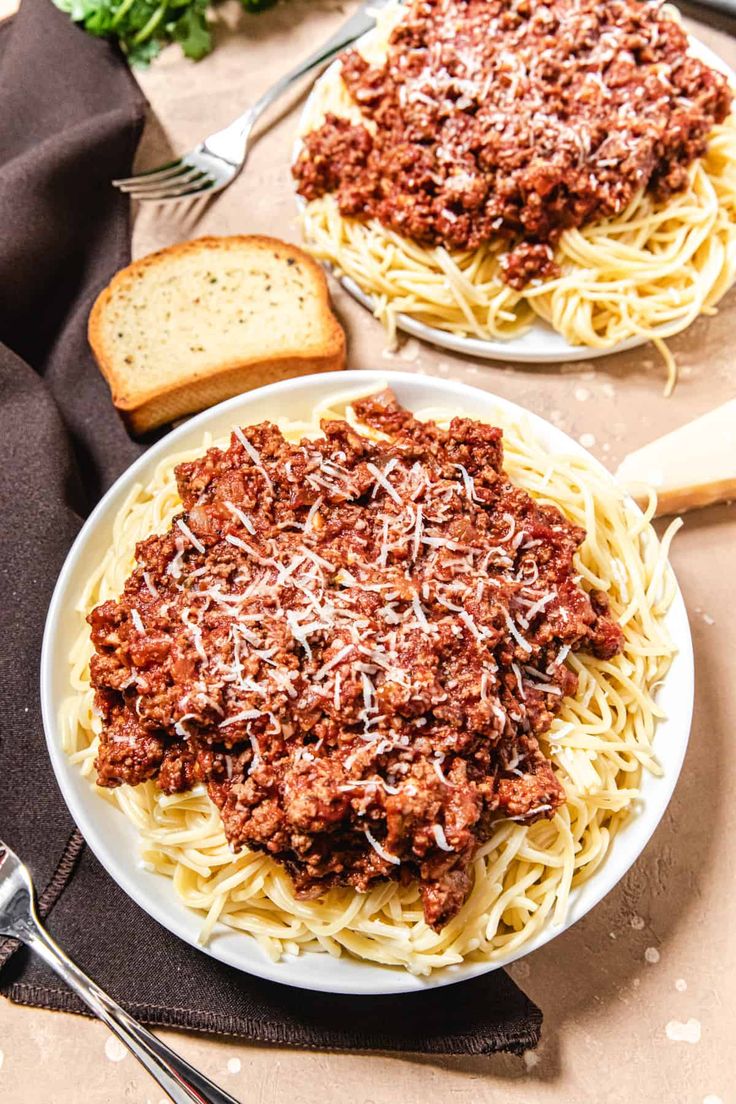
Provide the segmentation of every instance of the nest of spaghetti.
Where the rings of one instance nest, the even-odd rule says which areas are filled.
[[[356,402],[355,415],[374,435],[362,436],[344,420],[323,420],[321,437],[291,443],[270,423],[235,430],[228,446],[177,466],[176,481],[183,508],[167,531],[137,544],[137,565],[119,596],[93,609],[91,679],[103,724],[95,765],[99,785],[107,788],[153,781],[166,794],[183,793],[204,782],[233,850],[263,851],[285,867],[300,898],[318,897],[337,885],[365,892],[386,878],[418,884],[426,923],[438,932],[459,912],[472,888],[471,866],[501,818],[524,824],[555,815],[566,793],[540,743],[567,696],[576,694],[579,678],[564,660],[579,651],[607,661],[622,653],[624,634],[611,618],[603,589],[584,589],[573,559],[586,534],[553,506],[539,504],[503,472],[502,430],[467,418],[454,418],[447,429],[415,418],[387,391]]]
[[[375,312],[393,330],[401,314],[454,334],[492,340],[516,336],[537,317],[547,321],[573,345],[608,348],[633,338],[653,338],[674,370],[663,339],[685,328],[700,313],[709,313],[736,277],[736,128],[731,114],[732,92],[727,77],[696,55],[673,9],[630,0],[543,3],[539,0],[419,0],[381,12],[377,28],[318,83],[305,116],[301,149],[293,168],[298,190],[306,201],[302,222],[309,247],[372,296]]]
[[[548,449],[535,425],[500,406],[489,421],[503,429],[503,470],[538,506],[554,508],[585,537],[573,554],[574,582],[589,596],[604,591],[609,603],[608,615],[623,633],[623,650],[607,660],[584,648],[560,656],[560,665],[573,675],[564,694],[552,694],[549,728],[534,737],[565,797],[558,808],[515,819],[511,808],[498,808],[468,870],[471,890],[460,910],[439,929],[427,925],[418,879],[404,880],[398,863],[364,892],[339,883],[305,899],[283,863],[264,850],[244,846],[234,853],[208,784],[193,777],[191,789],[164,791],[156,774],[161,745],[155,744],[152,777],[140,783],[94,788],[114,808],[113,824],[133,830],[137,861],[169,882],[173,895],[201,918],[200,942],[226,931],[241,933],[271,959],[316,952],[353,957],[423,975],[464,962],[504,961],[566,918],[568,905],[620,845],[615,837],[659,784],[656,746],[667,684],[675,649],[668,633],[670,607],[677,588],[667,562],[669,543],[680,522],[673,522],[659,542],[650,523],[655,499],[642,515],[621,493],[601,466],[578,450]],[[62,747],[93,786],[108,727],[97,706],[89,671],[96,655],[86,617],[99,605],[118,602],[140,566],[135,554],[152,535],[182,537],[172,559],[174,574],[194,551],[178,522],[190,513],[178,490],[176,470],[198,462],[212,445],[225,454],[235,442],[228,436],[212,440],[206,435],[188,448],[168,450],[141,482],[133,485],[114,518],[109,542],[90,572],[77,604],[78,633],[69,654],[69,693],[60,710]],[[384,444],[394,431],[368,425],[356,412],[361,394],[329,394],[304,411],[303,421],[274,415],[280,433],[291,446],[324,439],[321,422],[346,422],[357,437]],[[414,409],[415,420],[449,430],[452,420],[475,412],[445,400],[441,407]],[[526,695],[538,678],[515,659]],[[451,765],[433,754],[429,760],[446,776]],[[316,470],[307,484],[314,491],[325,476]],[[531,774],[527,764],[509,759],[509,768]],[[364,672],[375,686],[382,679],[358,668],[362,696]],[[342,675],[330,688],[341,705]],[[529,631],[515,615],[516,630],[529,642]],[[260,446],[247,427],[241,431],[254,449]],[[198,656],[196,625],[190,642]],[[237,765],[224,759],[224,774]],[[321,638],[308,634],[311,647]],[[185,718],[182,731],[194,731]],[[381,847],[383,836],[370,832]],[[359,653],[355,663],[370,662]]]

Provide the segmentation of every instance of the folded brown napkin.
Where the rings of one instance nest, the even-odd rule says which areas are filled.
[[[24,0],[19,16],[0,27],[0,433],[2,464],[0,484],[0,779],[0,834],[30,865],[50,931],[84,969],[140,1020],[302,1047],[380,1049],[454,1053],[520,1052],[538,1042],[542,1014],[502,971],[443,990],[386,998],[352,998],[310,993],[255,979],[225,966],[176,939],[138,908],[104,872],[76,832],[55,783],[44,744],[38,692],[38,667],[45,612],[63,559],[86,511],[142,448],[128,437],[88,352],[84,330],[91,302],[117,268],[129,261],[129,215],[126,202],[109,186],[110,178],[128,173],[142,124],[144,101],[121,58],[106,43],[88,38],[45,0]],[[18,1002],[80,1013],[82,1006],[39,961],[9,941],[0,945],[0,991]]]

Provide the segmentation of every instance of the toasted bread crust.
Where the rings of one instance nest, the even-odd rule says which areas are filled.
[[[308,254],[294,245],[264,235],[235,235],[226,237],[206,236],[166,248],[139,259],[117,273],[95,301],[88,320],[88,339],[99,368],[110,388],[114,405],[123,412],[134,433],[143,433],[176,418],[197,411],[238,393],[277,379],[343,368],[345,363],[345,333],[332,312],[326,278],[320,265]],[[262,357],[252,356],[225,361],[203,371],[182,372],[180,379],[164,381],[158,386],[136,387],[133,379],[126,378],[120,373],[106,344],[103,326],[106,311],[117,296],[155,267],[190,253],[203,253],[209,250],[237,251],[244,248],[267,250],[285,260],[294,259],[313,280],[324,336],[319,346],[300,355],[292,351],[284,355],[266,354]]]
[[[121,411],[125,421],[135,435],[141,435],[193,412],[207,408],[234,396],[267,384],[308,374],[341,370],[345,363],[336,363],[333,357],[317,358],[302,358],[290,357],[280,360],[270,359],[266,369],[261,361],[255,369],[252,365],[237,366],[190,384],[184,389],[171,389],[137,407]]]

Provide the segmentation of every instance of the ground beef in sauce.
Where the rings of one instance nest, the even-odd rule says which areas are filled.
[[[378,220],[392,230],[426,245],[465,249],[499,238],[508,248],[501,261],[504,279],[519,290],[532,279],[554,276],[553,248],[563,231],[620,213],[641,189],[648,188],[662,198],[686,186],[688,164],[705,152],[707,135],[730,112],[731,96],[726,77],[688,54],[686,32],[656,5],[628,0],[414,0],[392,35],[386,64],[372,68],[356,50],[347,54],[342,65],[343,80],[366,122],[363,126],[329,114],[321,127],[308,134],[294,171],[300,193],[309,200],[334,191],[342,215]]]
[[[370,440],[342,421],[324,422],[322,438],[291,444],[268,422],[234,431],[228,448],[180,465],[175,472],[184,509],[164,535],[150,537],[137,545],[137,565],[119,599],[100,604],[89,616],[95,650],[90,671],[104,725],[95,769],[103,787],[154,779],[168,793],[206,782],[234,851],[244,846],[267,852],[286,866],[300,895],[311,896],[339,884],[365,891],[379,879],[418,880],[427,922],[438,929],[458,912],[470,888],[469,865],[497,819],[510,816],[524,822],[551,816],[564,800],[562,787],[538,742],[577,680],[563,660],[572,648],[609,658],[622,649],[622,631],[608,618],[605,594],[582,590],[572,559],[585,534],[553,508],[539,505],[504,475],[501,429],[458,417],[447,430],[416,421],[387,390],[355,404],[360,420],[385,436]]]

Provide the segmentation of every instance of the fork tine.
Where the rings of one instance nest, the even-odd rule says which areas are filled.
[[[121,186],[122,191],[134,194],[142,194],[148,191],[154,191],[174,186],[178,186],[190,183],[207,171],[194,165],[183,164],[181,172],[153,181],[143,181],[131,185]]]
[[[184,164],[183,157],[152,169],[143,171],[127,178],[117,178],[112,180],[112,184],[118,187],[125,185],[133,184],[144,181],[147,179],[162,179],[176,172]]]
[[[131,178],[130,182],[120,183],[116,183],[115,186],[124,193],[129,193],[133,191],[159,188],[170,183],[174,183],[182,176],[192,171],[190,166],[183,161],[176,170],[170,170],[158,176],[150,178]]]
[[[155,192],[149,190],[129,193],[133,199],[143,202],[149,201],[153,202],[184,198],[211,190],[218,183],[210,174],[202,174],[201,178],[192,181],[187,185],[165,188]]]

